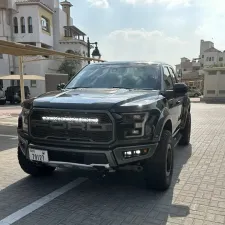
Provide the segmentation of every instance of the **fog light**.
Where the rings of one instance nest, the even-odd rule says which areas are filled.
[[[139,150],[125,151],[123,154],[124,158],[138,157],[139,156],[146,155],[147,154],[149,149],[141,149]]]
[[[131,153],[133,152],[129,151],[125,153],[127,153],[127,155],[131,156],[133,154]]]
[[[140,150],[136,150],[135,153],[139,155],[140,153],[141,155],[141,151]]]
[[[132,151],[127,151],[123,153],[124,158],[131,158],[132,156]]]

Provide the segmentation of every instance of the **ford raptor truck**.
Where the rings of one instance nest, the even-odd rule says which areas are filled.
[[[148,188],[164,191],[170,187],[173,172],[174,148],[177,144],[188,145],[190,140],[191,126],[190,100],[187,93],[189,88],[183,83],[179,83],[173,68],[169,65],[159,62],[104,62],[90,64],[84,68],[77,74],[60,90],[48,92],[37,97],[26,100],[22,103],[22,110],[18,120],[18,160],[21,167],[25,172],[33,176],[50,175],[57,167],[74,167],[78,169],[88,169],[97,171],[101,173],[114,172],[123,169],[142,173]]]

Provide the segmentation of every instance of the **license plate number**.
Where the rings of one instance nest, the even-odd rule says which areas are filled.
[[[48,152],[43,150],[29,149],[29,156],[30,160],[34,161],[47,162],[49,161],[48,156]]]

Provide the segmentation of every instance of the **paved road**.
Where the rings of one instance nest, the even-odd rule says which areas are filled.
[[[0,152],[4,150],[11,149],[9,148],[14,148],[16,146],[17,142],[16,126],[8,126],[0,125]]]
[[[59,170],[51,177],[37,178],[35,179],[28,176],[21,170],[18,164],[16,154],[16,148],[10,149],[13,145],[10,143],[8,149],[0,152],[0,225],[6,224],[25,225],[35,224],[54,225],[108,225],[126,225],[130,224],[137,225],[153,225],[157,224],[164,225],[214,225],[225,224],[225,113],[225,105],[213,105],[200,103],[192,104],[192,117],[193,121],[191,141],[191,145],[185,148],[177,148],[175,151],[175,170],[173,180],[173,184],[168,192],[160,193],[146,190],[142,181],[141,176],[131,176],[128,172],[116,177],[107,178],[102,184],[98,183],[94,183],[89,180],[83,180],[78,177],[85,177],[85,173],[76,174],[74,170]],[[15,134],[13,130],[9,130],[10,134]]]
[[[19,105],[0,105],[0,116],[10,116],[8,115],[17,116],[21,111],[21,106]]]

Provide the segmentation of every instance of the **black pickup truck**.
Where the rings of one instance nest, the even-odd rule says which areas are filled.
[[[187,93],[188,89],[185,84],[179,83],[172,67],[167,64],[155,62],[106,62],[91,64],[83,68],[77,75],[73,77],[63,89],[43,94],[37,97],[23,102],[23,108],[18,120],[18,159],[21,167],[26,173],[36,176],[51,174],[58,167],[75,167],[79,169],[88,169],[95,170],[101,173],[114,172],[122,169],[140,172],[146,180],[147,187],[163,191],[170,187],[173,172],[174,148],[177,144],[188,145],[190,140],[191,124],[190,101]]]

